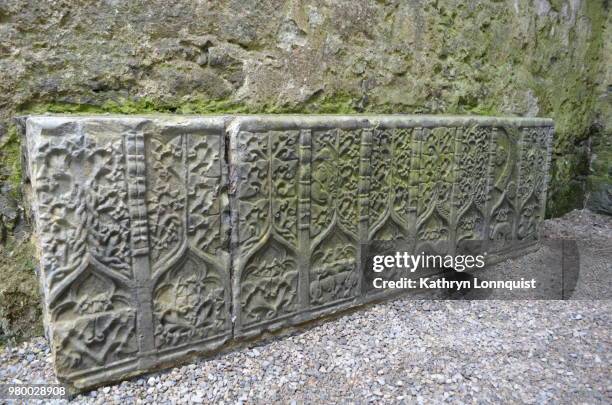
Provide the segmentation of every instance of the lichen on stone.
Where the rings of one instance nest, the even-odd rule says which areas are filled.
[[[602,206],[610,194],[610,103],[610,8],[608,1],[563,0],[466,2],[462,0],[408,2],[397,0],[370,2],[340,1],[322,4],[316,1],[220,1],[208,4],[193,0],[172,3],[156,0],[144,7],[130,2],[87,3],[45,2],[32,7],[28,2],[10,1],[0,4],[0,206],[5,213],[0,226],[1,238],[8,241],[23,218],[20,146],[12,119],[25,113],[90,113],[139,114],[156,112],[186,114],[273,113],[391,113],[464,114],[551,117],[556,123],[547,216],[557,216],[588,203],[591,207]]]
[[[16,242],[12,240],[4,245],[0,245],[0,272],[3,276],[0,285],[0,345],[10,342],[14,342],[28,337],[42,334],[41,312],[39,290],[39,284],[35,272],[35,262],[33,246],[27,241]]]

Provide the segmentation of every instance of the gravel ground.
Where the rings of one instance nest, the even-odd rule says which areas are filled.
[[[76,403],[245,403],[281,403],[392,402],[418,403],[445,402],[470,403],[508,402],[517,403],[612,403],[612,340],[611,327],[612,301],[587,299],[571,301],[425,301],[400,299],[367,308],[286,338],[259,345],[88,392],[74,398]],[[576,211],[561,219],[547,221],[545,231],[547,237],[577,239],[581,259],[580,288],[585,291],[601,286],[604,274],[610,280],[612,249],[612,220],[586,211]],[[32,383],[55,382],[45,339],[39,338],[0,351],[0,383]],[[591,267],[596,269],[597,277],[591,277]]]

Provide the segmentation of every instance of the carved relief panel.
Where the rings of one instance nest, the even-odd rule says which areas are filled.
[[[135,317],[136,305],[130,293],[133,286],[132,257],[126,163],[123,152],[125,147],[123,139],[105,132],[101,126],[79,122],[67,122],[39,128],[39,137],[28,139],[31,163],[30,174],[35,199],[33,203],[39,238],[42,281],[45,293],[45,316],[54,326],[49,332],[52,348],[57,355],[56,368],[59,373],[76,372],[133,358],[138,349],[135,330]]]
[[[491,163],[489,182],[487,217],[487,239],[494,241],[502,241],[515,239],[515,225],[517,216],[516,201],[518,182],[518,150],[519,134],[517,129],[512,126],[494,128],[492,145],[490,157]]]
[[[32,185],[32,204],[40,242],[41,280],[43,285],[46,329],[53,349],[57,375],[79,386],[87,386],[167,359],[183,355],[185,344],[219,345],[231,334],[229,270],[229,234],[223,128],[221,120],[192,119],[183,121],[109,117],[89,118],[39,117],[26,120],[29,172]]]
[[[360,129],[352,130],[333,129],[312,132],[312,154],[310,188],[310,230],[309,297],[310,305],[315,306],[325,305],[340,300],[353,297],[357,294],[360,276],[357,270],[357,258],[359,235],[359,217],[360,155],[362,140],[362,133]]]
[[[298,145],[299,131],[273,131],[261,133],[244,132],[237,134],[234,152],[236,159],[232,174],[236,210],[234,222],[238,252],[235,259],[234,301],[238,314],[237,324],[243,327],[250,327],[291,315],[298,310],[298,222],[297,218],[298,198]]]
[[[452,126],[442,126],[431,128],[417,128],[417,137],[419,141],[419,154],[416,238],[416,251],[441,254],[451,253],[453,237],[452,233],[454,228],[452,206],[453,186],[457,174],[455,170],[457,128]]]
[[[488,127],[475,126],[467,128],[461,128],[457,130],[455,170],[455,179],[453,191],[453,204],[454,239],[457,244],[464,240],[481,240],[485,238],[485,222],[487,193],[489,186],[488,182],[490,163],[489,165],[492,130]]]
[[[522,138],[520,143],[519,172],[519,186],[517,192],[518,221],[516,231],[517,240],[537,240],[539,226],[544,219],[545,199],[550,153],[550,148],[552,132],[550,128],[539,128],[527,127],[522,129]]]
[[[418,187],[418,181],[416,177],[418,166],[419,141],[415,136],[416,128],[378,128],[373,131],[372,147],[370,161],[369,198],[369,231],[368,240],[391,240],[410,236],[414,233]]]
[[[46,323],[59,378],[81,388],[150,370],[198,353],[210,353],[229,341],[295,324],[365,302],[374,297],[362,268],[363,248],[373,241],[401,242],[418,252],[430,249],[451,252],[464,240],[534,240],[544,216],[552,127],[550,120],[460,117],[395,116],[89,117],[29,117],[25,121],[32,208],[37,230]]]
[[[171,127],[150,133],[146,140],[147,166],[150,167],[146,197],[149,227],[151,235],[151,279],[155,348],[170,347],[189,342],[205,340],[222,334],[230,329],[228,254],[229,225],[226,216],[225,176],[226,168],[223,162],[224,138],[220,133],[205,133],[200,129],[180,129]]]

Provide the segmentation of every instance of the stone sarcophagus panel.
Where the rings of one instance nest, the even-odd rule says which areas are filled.
[[[441,250],[449,254],[456,253],[462,241],[485,241],[482,249],[506,253],[499,241],[536,240],[539,223],[543,220],[552,128],[551,120],[421,116],[289,116],[261,117],[238,117],[228,127],[230,142],[230,177],[233,247],[233,302],[236,337],[249,336],[299,323],[379,297],[367,281],[362,266],[363,247],[372,241],[405,239],[414,242],[414,251]]]
[[[25,120],[33,212],[37,230],[46,330],[53,351],[57,376],[82,388],[168,363],[193,351],[214,350],[232,337],[230,282],[229,226],[224,126],[221,118],[155,118],[107,117],[87,118],[42,117]]]
[[[387,295],[373,290],[361,264],[364,246],[373,241],[412,240],[419,251],[442,245],[447,253],[456,253],[464,241],[483,240],[487,250],[505,255],[503,240],[534,242],[543,217],[553,128],[551,120],[481,117],[393,116],[354,116],[161,116],[147,117],[111,116],[73,117],[45,116],[24,118],[32,213],[36,225],[46,325],[59,378],[81,389],[176,363],[196,353],[213,353],[229,343],[307,321]]]

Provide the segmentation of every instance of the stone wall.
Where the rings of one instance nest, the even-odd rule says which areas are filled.
[[[156,111],[185,113],[276,112],[325,113],[371,112],[376,113],[445,113],[552,117],[556,124],[551,188],[547,216],[559,215],[583,204],[592,144],[600,144],[602,131],[593,131],[597,78],[602,70],[603,28],[609,8],[606,0],[513,0],[497,1],[431,0],[345,1],[225,0],[212,2],[192,1],[65,1],[44,2],[8,0],[0,4],[0,182],[0,234],[4,242],[0,271],[14,281],[0,287],[0,308],[16,308],[0,315],[1,336],[35,334],[37,292],[31,288],[33,277],[30,247],[12,239],[27,239],[29,231],[24,220],[25,209],[19,188],[21,180],[20,144],[12,118],[30,112],[106,112],[139,113]],[[593,182],[608,182],[599,175]]]
[[[587,207],[597,212],[612,215],[612,13],[608,13],[606,28],[604,34],[604,45],[602,69],[597,88],[596,120],[593,126],[594,135],[591,139],[591,153],[590,170],[587,182]]]

